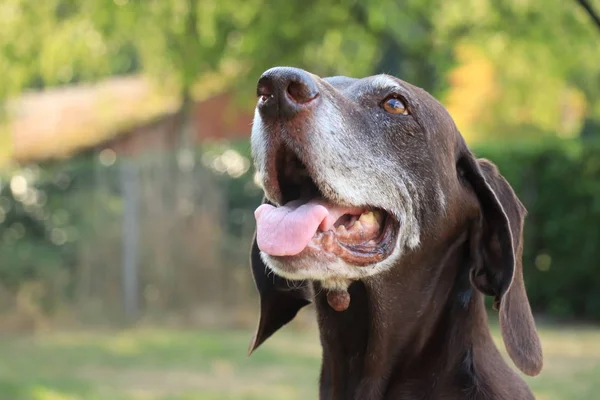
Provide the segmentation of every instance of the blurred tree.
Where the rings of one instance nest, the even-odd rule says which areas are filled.
[[[505,138],[539,135],[575,136],[580,133],[584,124],[600,120],[600,51],[598,30],[586,11],[574,1],[550,0],[539,2],[513,0],[497,1],[462,0],[458,2],[447,2],[441,7],[436,25],[443,40],[454,43],[462,67],[451,75],[454,84],[448,95],[448,103],[456,118],[465,122],[463,127],[472,138],[484,138],[494,135]],[[473,91],[469,86],[472,76],[484,72],[486,77],[479,76],[480,83],[488,88],[479,87]],[[598,5],[598,1],[589,2]]]
[[[87,3],[71,0],[49,0],[42,2],[33,2],[25,0],[3,0],[0,6],[0,74],[2,81],[0,88],[0,101],[27,88],[38,88],[82,81],[91,81],[103,76],[130,72],[138,68],[137,51],[127,37],[121,38],[120,42],[108,41],[92,18],[96,9],[87,9],[94,1]]]
[[[235,87],[247,95],[261,72],[274,65],[294,65],[307,68],[321,75],[343,74],[358,76],[375,72],[386,72],[400,76],[440,96],[448,89],[448,100],[456,119],[470,121],[465,130],[480,136],[497,132],[518,134],[555,132],[566,137],[580,132],[583,119],[598,121],[600,113],[598,63],[600,49],[596,29],[585,10],[577,1],[465,0],[446,2],[439,0],[364,0],[316,0],[273,2],[262,0],[233,1],[229,0],[47,0],[42,3],[23,0],[4,0],[0,6],[0,71],[4,84],[0,86],[0,100],[25,88],[94,80],[102,76],[138,71],[146,72],[179,93],[184,113],[191,99],[206,94],[208,80],[220,88]],[[490,92],[473,86],[462,87],[451,79],[451,91],[445,76],[457,61],[463,66],[478,63],[462,71],[469,74],[482,67]],[[465,107],[455,99],[471,98],[474,105]],[[466,118],[461,114],[465,108],[471,114]],[[585,1],[592,7],[599,3],[595,1]]]
[[[597,28],[600,29],[600,14],[598,14],[596,10],[593,8],[591,3],[587,0],[576,0],[580,5],[586,12],[590,17],[592,21],[596,24]]]

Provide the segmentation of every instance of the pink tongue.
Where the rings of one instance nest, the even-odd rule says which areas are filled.
[[[263,204],[256,209],[255,216],[257,223],[257,244],[261,251],[273,256],[291,256],[299,253],[306,248],[318,230],[325,231],[332,229],[335,222],[344,214],[351,214],[360,215],[363,209],[355,207],[344,207],[332,205],[323,202],[313,201],[307,203],[297,200],[278,207],[267,204]]]

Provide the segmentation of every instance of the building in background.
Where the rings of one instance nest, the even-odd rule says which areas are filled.
[[[127,76],[107,79],[94,84],[54,88],[39,92],[29,92],[10,104],[8,129],[12,140],[11,159],[20,163],[40,162],[60,158],[65,158],[89,149],[112,148],[117,154],[132,155],[153,149],[170,148],[178,144],[177,137],[181,124],[181,116],[178,112],[179,104],[176,96],[162,92],[146,79],[140,76]],[[252,111],[237,105],[235,97],[229,93],[218,93],[193,103],[191,125],[193,142],[198,143],[207,139],[215,140],[224,139],[229,140],[249,137],[252,118]]]

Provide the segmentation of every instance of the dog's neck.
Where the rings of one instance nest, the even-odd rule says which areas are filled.
[[[468,274],[468,246],[465,236],[453,240],[442,258],[432,260],[431,255],[440,253],[432,251],[419,256],[407,264],[376,276],[352,284],[348,289],[351,297],[350,307],[345,312],[338,312],[329,307],[324,290],[315,298],[323,352],[320,399],[342,400],[353,399],[369,400],[392,399],[437,398],[436,393],[456,393],[456,398],[480,398],[481,393],[487,393],[488,398],[504,398],[492,395],[495,389],[488,386],[487,377],[492,374],[514,374],[502,359],[492,340],[487,323],[487,315],[482,295],[471,286]],[[478,363],[485,353],[486,363]],[[493,371],[484,370],[491,362]]]

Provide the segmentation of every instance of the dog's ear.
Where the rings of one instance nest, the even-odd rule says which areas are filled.
[[[274,274],[265,264],[261,258],[255,234],[252,245],[250,259],[252,274],[260,299],[260,315],[257,329],[248,351],[248,356],[274,333],[293,319],[301,308],[311,303],[312,294],[311,288],[307,282],[290,282]]]
[[[495,165],[484,159],[477,160],[469,151],[459,160],[459,171],[474,191],[479,203],[481,211],[479,220],[475,221],[471,234],[471,281],[474,286],[487,295],[494,296],[494,308],[499,311],[501,332],[508,354],[519,369],[527,375],[535,376],[541,371],[543,363],[542,349],[525,289],[522,266],[523,234],[523,226],[526,210],[508,183],[500,174]]]

